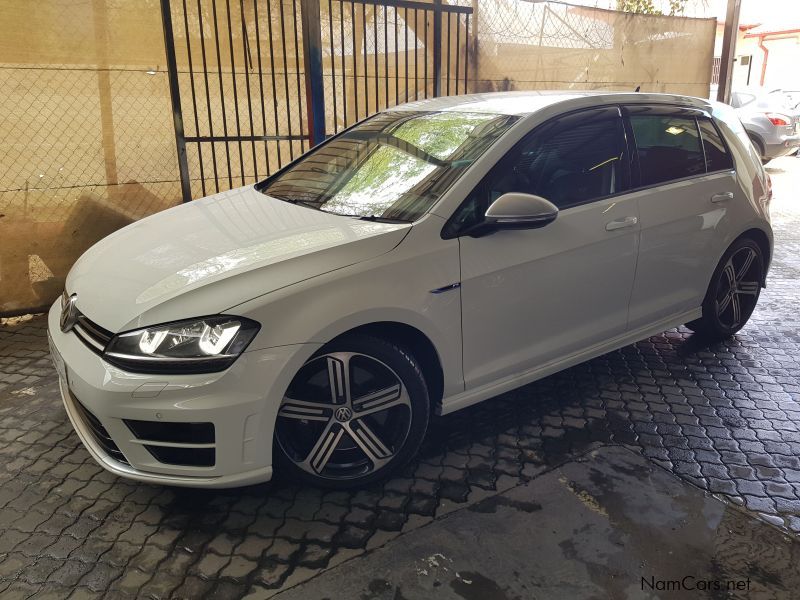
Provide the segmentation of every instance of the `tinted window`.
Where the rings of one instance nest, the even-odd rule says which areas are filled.
[[[327,212],[348,216],[380,218],[413,221],[428,211],[450,185],[516,121],[518,117],[485,113],[413,111],[390,111],[376,115],[306,154],[294,164],[259,184],[258,189],[267,195]]]
[[[707,171],[709,172],[733,168],[733,162],[716,128],[710,120],[705,118],[698,119],[706,161]]]
[[[623,123],[616,107],[583,112],[555,119],[537,130],[503,158],[458,210],[444,231],[448,235],[453,235],[465,228],[480,222],[489,206],[504,193],[517,192],[539,195],[549,200],[562,209],[616,193],[629,187]]]
[[[691,118],[650,115],[631,115],[630,119],[637,148],[641,180],[641,185],[645,186],[699,174],[705,173],[705,162],[698,130],[695,120]]]

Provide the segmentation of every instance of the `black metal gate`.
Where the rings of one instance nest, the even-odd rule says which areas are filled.
[[[376,112],[407,101],[468,91],[471,7],[404,0],[182,0],[161,0],[162,14],[183,201],[251,183],[271,173],[333,133]]]

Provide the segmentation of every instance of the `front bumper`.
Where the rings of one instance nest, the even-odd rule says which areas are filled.
[[[272,477],[272,443],[275,419],[282,395],[295,372],[315,349],[317,345],[298,345],[245,352],[229,369],[220,373],[181,375],[149,375],[128,373],[107,363],[72,332],[62,333],[59,326],[59,305],[56,301],[48,314],[48,327],[52,347],[64,361],[66,378],[60,378],[61,393],[68,416],[85,447],[100,465],[119,476],[158,484],[198,487],[233,487],[267,481]],[[182,433],[173,440],[162,437],[155,442],[130,427],[132,421],[152,423],[159,431],[186,429],[187,424],[213,424],[212,439],[193,440]],[[213,457],[206,466],[165,463],[161,450],[173,453],[177,450],[188,455],[204,453]]]

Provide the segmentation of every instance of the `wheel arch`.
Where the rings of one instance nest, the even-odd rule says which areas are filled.
[[[759,152],[759,154],[762,158],[766,156],[766,145],[761,135],[755,131],[751,129],[745,129],[748,136],[754,144]]]
[[[365,324],[354,327],[337,335],[319,350],[324,352],[325,346],[346,337],[359,334],[371,336],[395,343],[408,349],[419,363],[428,391],[431,408],[434,412],[440,411],[444,390],[444,373],[438,350],[429,337],[419,329],[411,325],[396,321],[379,321]]]

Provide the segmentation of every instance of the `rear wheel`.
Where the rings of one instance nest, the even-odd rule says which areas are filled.
[[[275,435],[276,458],[282,471],[298,479],[318,486],[341,489],[364,485],[386,477],[409,460],[418,450],[428,425],[429,403],[426,385],[420,368],[413,356],[400,346],[369,336],[356,335],[335,342],[313,357],[299,370],[289,387],[279,409]]]
[[[759,155],[761,161],[764,166],[771,160],[765,156],[765,149],[763,143],[756,137],[752,135],[748,135],[752,143],[756,149]]]
[[[736,241],[727,251],[714,272],[702,308],[702,317],[685,325],[698,333],[717,340],[726,338],[738,332],[748,321],[758,301],[764,274],[764,261],[762,252],[758,244],[750,238],[743,238]]]

